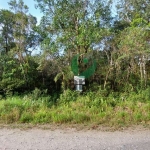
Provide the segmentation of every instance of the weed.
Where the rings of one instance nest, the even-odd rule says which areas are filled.
[[[33,121],[33,114],[30,112],[23,112],[20,118],[20,122],[23,123],[29,123]]]
[[[57,123],[64,124],[68,123],[75,124],[90,123],[99,124],[103,124],[111,126],[124,126],[134,124],[148,123],[150,120],[150,102],[148,92],[149,89],[145,91],[140,91],[136,93],[132,92],[129,94],[120,94],[112,93],[109,95],[103,95],[101,90],[98,90],[98,92],[81,94],[67,90],[61,94],[59,98],[55,94],[55,97],[42,94],[37,88],[34,96],[31,94],[20,97],[19,96],[9,97],[5,100],[0,100],[0,122],[5,123],[15,123],[13,122],[22,123],[33,123],[35,124],[40,123],[44,124],[45,123]],[[145,93],[148,96],[144,97]],[[122,95],[124,98],[122,99]]]

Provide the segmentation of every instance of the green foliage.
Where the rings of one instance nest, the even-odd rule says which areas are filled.
[[[15,93],[21,94],[34,92],[30,95],[36,100],[42,95],[43,89],[47,89],[47,93],[52,94],[55,90],[57,94],[61,91],[65,91],[68,89],[74,89],[73,76],[79,74],[87,77],[86,84],[84,88],[85,93],[89,90],[96,93],[100,86],[107,91],[105,95],[107,96],[113,92],[124,92],[128,94],[129,90],[136,92],[139,88],[143,89],[149,86],[150,80],[149,55],[149,40],[150,38],[148,14],[149,2],[141,0],[135,3],[135,0],[130,1],[126,0],[122,2],[118,1],[117,14],[119,18],[112,18],[110,1],[87,0],[86,2],[82,0],[77,1],[55,0],[50,1],[48,0],[36,0],[36,6],[44,13],[38,26],[36,25],[37,21],[36,18],[28,13],[28,6],[21,0],[20,1],[12,0],[9,2],[10,10],[0,10],[0,23],[1,27],[0,36],[0,94],[6,97],[11,96]],[[31,53],[38,47],[40,54]],[[36,88],[42,91],[34,90]]]
[[[119,0],[118,3],[117,7],[118,9],[118,13],[120,18],[125,20],[129,22],[129,21],[133,21],[131,20],[133,19],[138,16],[138,17],[143,18],[143,19],[148,21],[149,19],[149,17],[148,17],[150,13],[149,14],[150,2],[147,0],[137,0],[139,1],[135,0]]]
[[[77,97],[79,94],[78,92],[74,91],[72,91],[68,89],[68,90],[65,91],[61,94],[59,99],[57,100],[61,103],[66,104],[70,102],[71,101],[76,101]]]
[[[150,50],[149,46],[150,40],[150,36],[149,11],[150,5],[148,1],[140,0],[138,2],[134,0],[126,0],[120,1],[117,9],[118,17],[112,20],[112,16],[110,6],[106,1],[90,0],[50,0],[35,0],[43,13],[40,23],[37,27],[37,19],[28,13],[28,6],[21,0],[12,0],[9,2],[10,10],[0,10],[0,24],[1,28],[0,33],[0,122],[7,123],[61,123],[90,123],[112,125],[144,124],[150,121],[150,62]],[[87,77],[82,93],[74,91],[73,75],[83,75]],[[39,54],[31,53],[37,47],[41,50]]]
[[[150,120],[150,105],[149,88],[146,90],[140,91],[137,93],[130,93],[127,95],[120,95],[116,93],[113,93],[107,96],[107,97],[103,95],[101,90],[96,93],[90,92],[87,94],[81,94],[73,92],[68,90],[62,94],[56,103],[50,104],[53,98],[54,97],[50,97],[51,100],[47,101],[43,96],[38,97],[38,100],[33,100],[30,96],[18,97],[7,98],[6,100],[0,100],[0,122],[5,123],[30,123],[37,124],[41,123],[41,124],[45,123],[74,124],[74,123],[79,124],[87,123],[92,124],[104,124],[110,126],[123,126],[137,124],[148,124]]]
[[[21,123],[28,123],[32,122],[33,118],[33,115],[32,117],[31,112],[23,112],[23,113],[20,118],[21,119],[19,119]]]
[[[31,96],[33,99],[34,100],[38,100],[41,95],[42,95],[42,91],[37,88],[36,87],[34,91],[33,89]]]

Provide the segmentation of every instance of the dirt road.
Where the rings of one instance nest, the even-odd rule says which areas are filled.
[[[107,132],[93,130],[83,131],[84,130],[78,131],[74,129],[57,129],[53,131],[51,130],[46,130],[35,128],[30,129],[26,130],[18,129],[13,129],[1,128],[0,131],[0,150],[150,150],[150,130],[127,130],[123,131]]]

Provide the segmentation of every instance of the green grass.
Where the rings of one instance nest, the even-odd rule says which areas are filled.
[[[61,94],[60,98],[54,103],[52,97],[40,97],[36,100],[32,100],[32,96],[16,97],[15,96],[11,98],[10,97],[5,100],[0,100],[0,122],[5,124],[14,123],[21,123],[44,124],[49,123],[58,124],[89,124],[113,126],[125,126],[141,124],[145,125],[150,123],[150,99],[144,96],[143,93],[133,93],[129,94],[123,101],[121,95],[113,97],[113,95],[106,97],[103,96],[99,93],[90,93],[82,95],[75,92],[68,91],[64,92],[66,93]]]

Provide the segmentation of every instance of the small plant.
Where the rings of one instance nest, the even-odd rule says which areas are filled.
[[[75,91],[67,90],[58,97],[58,95],[53,96],[53,95],[49,96],[42,93],[38,88],[31,94],[20,97],[18,96],[9,97],[4,100],[0,100],[0,122],[5,123],[15,123],[13,122],[22,123],[33,123],[35,124],[40,123],[44,124],[44,123],[75,124],[81,124],[86,123],[93,124],[91,123],[98,124],[104,124],[108,126],[123,126],[142,123],[144,124],[150,122],[150,101],[148,96],[144,97],[145,94],[149,94],[147,90],[143,91],[139,91],[138,93],[132,92],[127,94],[121,93],[120,95],[115,93],[111,93],[110,95],[106,96],[100,94],[100,91],[96,92],[92,92],[80,94]],[[124,95],[124,99],[120,98]]]
[[[72,101],[76,101],[77,98],[79,94],[78,92],[69,90],[64,91],[60,96],[59,101],[59,102],[64,104],[68,103]]]
[[[40,89],[36,88],[34,89],[36,90],[33,90],[31,95],[33,99],[34,100],[38,100],[42,93],[42,91]]]
[[[22,123],[31,123],[33,120],[33,114],[32,116],[31,112],[23,112],[21,116],[19,121]]]

